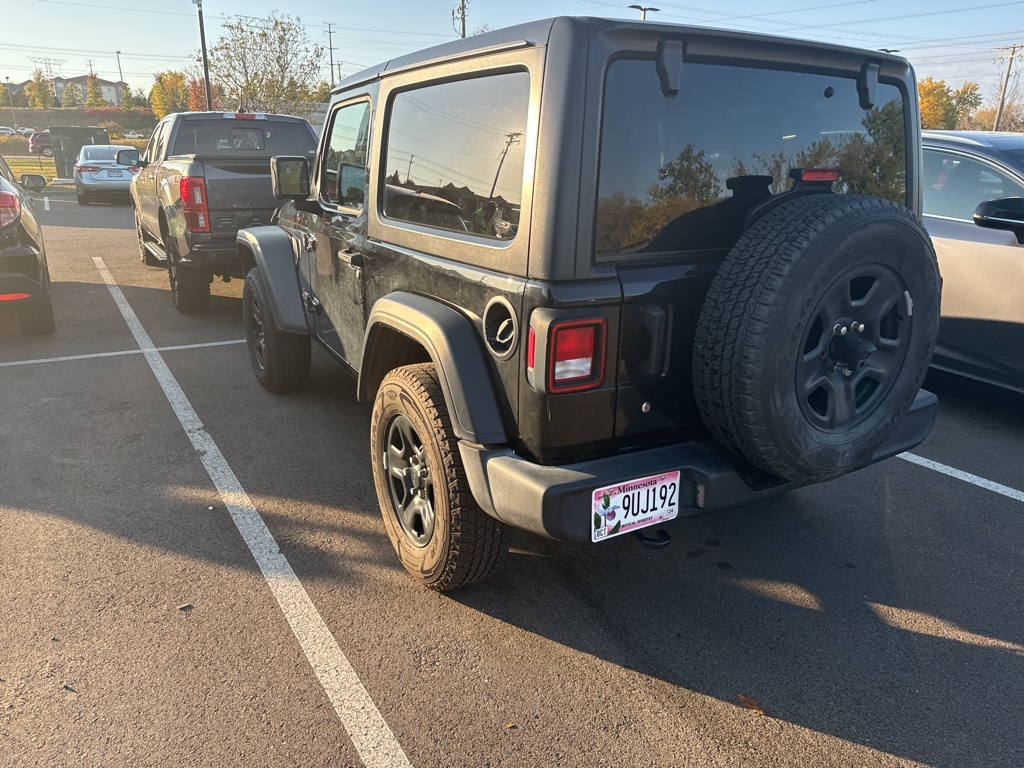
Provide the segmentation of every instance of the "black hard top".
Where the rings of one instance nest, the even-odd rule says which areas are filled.
[[[499,47],[521,41],[528,41],[534,44],[546,44],[553,28],[559,22],[572,25],[582,32],[599,33],[614,29],[636,29],[678,38],[683,35],[725,38],[754,44],[767,42],[795,44],[805,49],[820,52],[869,54],[872,59],[878,61],[890,60],[907,63],[902,57],[863,49],[772,35],[650,21],[638,21],[589,17],[554,17],[509,27],[437,45],[380,63],[347,77],[332,92],[337,93],[356,84],[375,79],[394,71],[417,66],[433,61],[462,56],[493,47]]]

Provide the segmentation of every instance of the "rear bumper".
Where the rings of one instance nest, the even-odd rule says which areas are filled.
[[[16,306],[29,303],[36,297],[45,295],[47,291],[46,286],[33,277],[21,272],[3,271],[4,265],[0,258],[0,295],[28,293],[31,298],[21,299],[13,301],[0,301],[0,307],[7,306]]]
[[[680,470],[680,517],[692,516],[764,499],[801,486],[766,474],[744,464],[714,442],[691,442],[561,466],[541,466],[518,456],[508,449],[488,449],[460,441],[460,451],[474,498],[487,513],[511,525],[559,540],[577,542],[591,542],[591,493],[598,488],[632,479]],[[870,464],[914,448],[929,435],[938,413],[938,400],[933,393],[922,390],[891,437],[873,456]]]
[[[244,277],[242,262],[237,252],[234,234],[228,239],[220,237],[210,241],[188,242],[187,254],[179,257],[179,266],[185,268],[207,271],[213,274],[228,275],[235,277]]]

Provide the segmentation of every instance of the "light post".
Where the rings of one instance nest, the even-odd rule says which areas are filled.
[[[202,6],[202,0],[191,0],[198,8],[198,14],[203,62],[205,91],[208,111],[212,111],[212,100],[207,51]]]
[[[12,117],[13,127],[17,130],[17,125],[16,116],[14,111],[13,96],[10,85],[10,76],[5,77],[10,103],[10,107],[12,112]]]
[[[646,20],[646,14],[648,11],[659,12],[661,9],[654,7],[646,7],[634,4],[627,7],[641,11],[641,20]]]

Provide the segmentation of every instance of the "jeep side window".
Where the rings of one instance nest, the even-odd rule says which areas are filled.
[[[874,108],[861,109],[854,77],[702,63],[685,63],[677,96],[664,95],[654,60],[626,59],[611,63],[605,85],[594,249],[604,258],[674,251],[730,248],[738,240],[747,212],[757,204],[790,188],[789,172],[796,168],[829,168],[841,172],[833,191],[879,196],[905,203],[906,151],[904,104],[898,87],[884,83],[877,85]]]
[[[370,106],[368,102],[363,101],[341,107],[334,112],[330,128],[330,139],[322,159],[321,176],[321,195],[331,204],[346,208],[361,210],[365,202]]]
[[[396,94],[391,104],[387,128],[387,155],[382,171],[383,209],[385,217],[453,232],[470,232],[489,239],[510,240],[516,236],[521,208],[530,81],[528,72],[509,72],[417,88]]]

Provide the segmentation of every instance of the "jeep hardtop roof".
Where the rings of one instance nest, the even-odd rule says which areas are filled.
[[[442,61],[484,54],[488,52],[529,45],[547,45],[557,25],[571,26],[579,32],[598,34],[614,30],[647,32],[673,38],[698,37],[749,43],[760,47],[768,60],[776,59],[779,49],[811,53],[820,66],[823,59],[836,56],[865,58],[866,53],[875,62],[893,62],[909,67],[906,58],[873,50],[773,35],[651,21],[636,21],[590,17],[561,16],[525,23],[445,43],[382,62],[346,77],[331,93],[337,94],[361,83],[377,79],[391,73]]]

